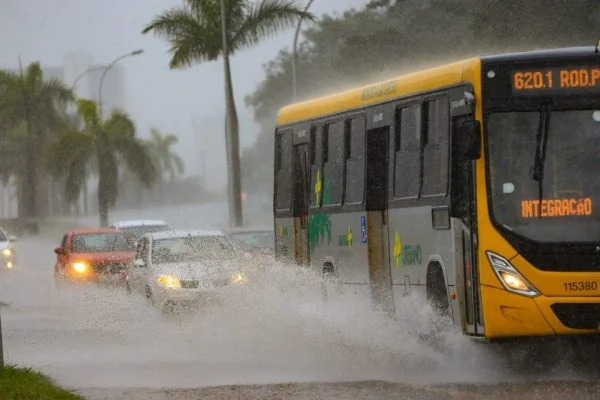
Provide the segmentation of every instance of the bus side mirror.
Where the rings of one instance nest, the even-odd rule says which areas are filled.
[[[475,160],[481,158],[481,127],[479,121],[475,120],[466,120],[459,126],[458,126],[455,139],[458,147],[458,152],[468,160]]]

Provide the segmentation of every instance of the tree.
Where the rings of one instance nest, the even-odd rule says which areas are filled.
[[[89,163],[95,163],[98,176],[98,202],[100,226],[108,226],[108,211],[115,203],[118,194],[119,164],[123,163],[146,187],[150,187],[154,184],[156,177],[155,169],[146,146],[141,140],[135,137],[135,125],[126,113],[114,110],[106,121],[101,121],[98,114],[96,103],[89,100],[79,100],[77,104],[77,111],[83,122],[82,128],[74,127],[63,135],[51,148],[49,162],[49,167],[54,175],[65,179],[65,193],[68,201],[72,202],[77,198],[86,177],[85,172]]]
[[[358,86],[458,59],[490,53],[576,45],[594,45],[597,39],[597,24],[600,14],[597,0],[556,0],[551,8],[542,0],[372,0],[364,9],[346,12],[337,16],[326,16],[304,31],[305,40],[300,44],[298,62],[298,98],[302,100]],[[244,153],[241,160],[245,174],[243,184],[255,188],[272,179],[273,145],[276,114],[280,108],[292,102],[291,90],[292,78],[292,54],[282,49],[275,59],[265,65],[265,77],[252,94],[246,97],[246,102],[254,111],[254,118],[262,127],[255,145]],[[562,10],[559,19],[556,15],[557,10]]]
[[[173,152],[171,148],[178,140],[177,136],[170,134],[162,134],[158,129],[152,128],[150,132],[150,139],[147,143],[150,155],[157,173],[159,188],[160,203],[164,203],[164,175],[168,174],[171,185],[177,176],[183,174],[184,170],[184,162],[178,155]]]
[[[251,0],[185,0],[183,6],[172,8],[158,15],[144,28],[143,33],[151,32],[166,39],[171,45],[170,52],[172,56],[170,63],[171,68],[188,67],[194,63],[214,61],[223,56],[224,66],[226,109],[226,136],[229,185],[229,202],[230,224],[237,226],[242,224],[240,169],[239,152],[239,137],[237,115],[233,94],[232,80],[229,61],[229,56],[239,50],[253,46],[263,39],[291,26],[301,18],[314,19],[312,14],[305,12],[291,0],[261,0],[260,2]]]
[[[150,155],[158,174],[158,179],[162,178],[165,173],[169,176],[170,181],[173,181],[177,175],[182,175],[184,171],[184,162],[177,154],[172,151],[171,147],[178,142],[178,138],[173,134],[162,134],[158,129],[152,128],[150,132],[150,139],[147,143],[149,147]]]
[[[35,220],[39,215],[40,181],[43,176],[43,168],[47,147],[52,136],[65,127],[61,115],[60,109],[73,99],[72,91],[57,79],[44,80],[42,70],[39,63],[32,63],[23,71],[18,72],[0,71],[0,130],[12,136],[11,150],[20,149],[19,162],[12,163],[13,173],[18,175],[19,189],[19,216],[24,219]]]

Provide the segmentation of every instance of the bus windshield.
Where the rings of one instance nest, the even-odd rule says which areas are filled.
[[[506,229],[538,242],[591,242],[600,241],[600,110],[577,110],[561,111],[548,109],[547,111],[517,112],[502,112],[489,114],[487,122],[491,208],[495,221]]]

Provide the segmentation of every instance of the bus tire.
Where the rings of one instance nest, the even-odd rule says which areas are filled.
[[[323,267],[322,272],[324,277],[334,277],[335,273],[335,269],[332,263],[330,262],[325,262],[323,265]]]
[[[426,278],[426,287],[427,301],[436,313],[442,315],[449,315],[449,306],[450,306],[443,272],[441,266],[437,263],[433,263],[428,266]]]

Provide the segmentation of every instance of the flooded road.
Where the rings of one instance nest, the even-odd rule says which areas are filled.
[[[407,298],[406,307],[395,321],[373,311],[358,294],[343,292],[292,266],[274,265],[267,260],[252,260],[257,273],[247,286],[240,288],[227,287],[218,303],[206,306],[196,312],[167,317],[151,307],[144,298],[128,295],[124,289],[87,286],[56,288],[53,279],[53,250],[59,238],[22,238],[18,245],[20,266],[0,276],[0,300],[13,303],[1,311],[6,362],[39,369],[91,399],[194,399],[198,398],[299,399],[335,398],[340,399],[474,399],[484,397],[491,399],[582,399],[599,397],[598,362],[579,366],[566,356],[560,347],[553,350],[560,355],[557,363],[536,365],[536,360],[526,358],[519,369],[508,368],[505,360],[487,346],[473,342],[450,330],[446,331],[418,298]]]

